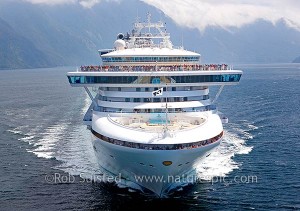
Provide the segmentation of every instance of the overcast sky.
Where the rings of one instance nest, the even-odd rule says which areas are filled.
[[[29,2],[35,4],[45,4],[49,5],[64,4],[80,4],[84,7],[89,8],[93,7],[94,5],[102,2],[103,1],[120,1],[118,0],[19,0],[22,1]]]
[[[300,0],[140,0],[157,8],[162,11],[179,25],[191,28],[196,28],[203,32],[207,26],[215,26],[227,29],[234,28],[238,28],[247,24],[250,24],[260,19],[276,24],[279,20],[285,20],[288,26],[295,28],[300,31]],[[120,0],[19,0],[30,2],[36,4],[47,4],[51,5],[60,4],[81,4],[83,7],[90,8],[99,3],[106,1],[122,1]]]

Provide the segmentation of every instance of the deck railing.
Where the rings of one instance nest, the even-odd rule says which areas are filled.
[[[79,70],[77,71],[88,72],[122,72],[120,71],[129,72],[140,72],[144,71],[148,72],[167,71],[204,71],[225,70],[232,70],[232,67],[226,64],[206,64],[202,65],[179,65],[159,66],[152,65],[144,66],[100,66],[102,65],[96,66],[81,66]]]
[[[223,131],[219,134],[216,136],[209,139],[196,142],[189,143],[173,144],[147,144],[139,143],[124,141],[113,138],[108,137],[98,133],[92,129],[91,130],[91,131],[95,136],[101,140],[112,144],[121,146],[126,147],[139,149],[150,150],[183,150],[197,148],[206,146],[214,143],[220,140],[223,136]]]

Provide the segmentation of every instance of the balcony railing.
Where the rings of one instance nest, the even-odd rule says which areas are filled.
[[[204,71],[225,70],[232,70],[232,67],[226,64],[207,64],[203,65],[180,65],[160,66],[156,65],[134,66],[100,66],[102,65],[96,66],[81,66],[79,70],[77,71],[88,72],[119,72],[123,71],[128,72],[142,72],[147,71],[145,72],[166,71]]]

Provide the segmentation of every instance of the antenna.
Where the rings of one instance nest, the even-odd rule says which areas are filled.
[[[149,30],[149,34],[150,33],[150,29],[151,19],[151,14],[149,11],[147,14],[147,18]]]
[[[162,14],[161,10],[158,11],[160,15],[160,20],[162,23]]]
[[[139,17],[139,12],[137,7],[137,14],[136,19],[136,23],[138,23],[140,18]]]
[[[181,44],[182,50],[184,48],[183,45],[183,32],[181,32]]]

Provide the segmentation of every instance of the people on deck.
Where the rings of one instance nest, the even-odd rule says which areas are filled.
[[[129,72],[150,71],[148,72],[163,71],[189,71],[210,70],[228,70],[228,65],[226,64],[203,64],[205,65],[200,64],[196,64],[194,65],[167,65],[163,66],[151,65],[131,66],[100,66],[102,65],[96,66],[91,65],[89,66],[81,66],[80,69],[81,71],[86,72],[102,71],[117,72],[122,71]]]

